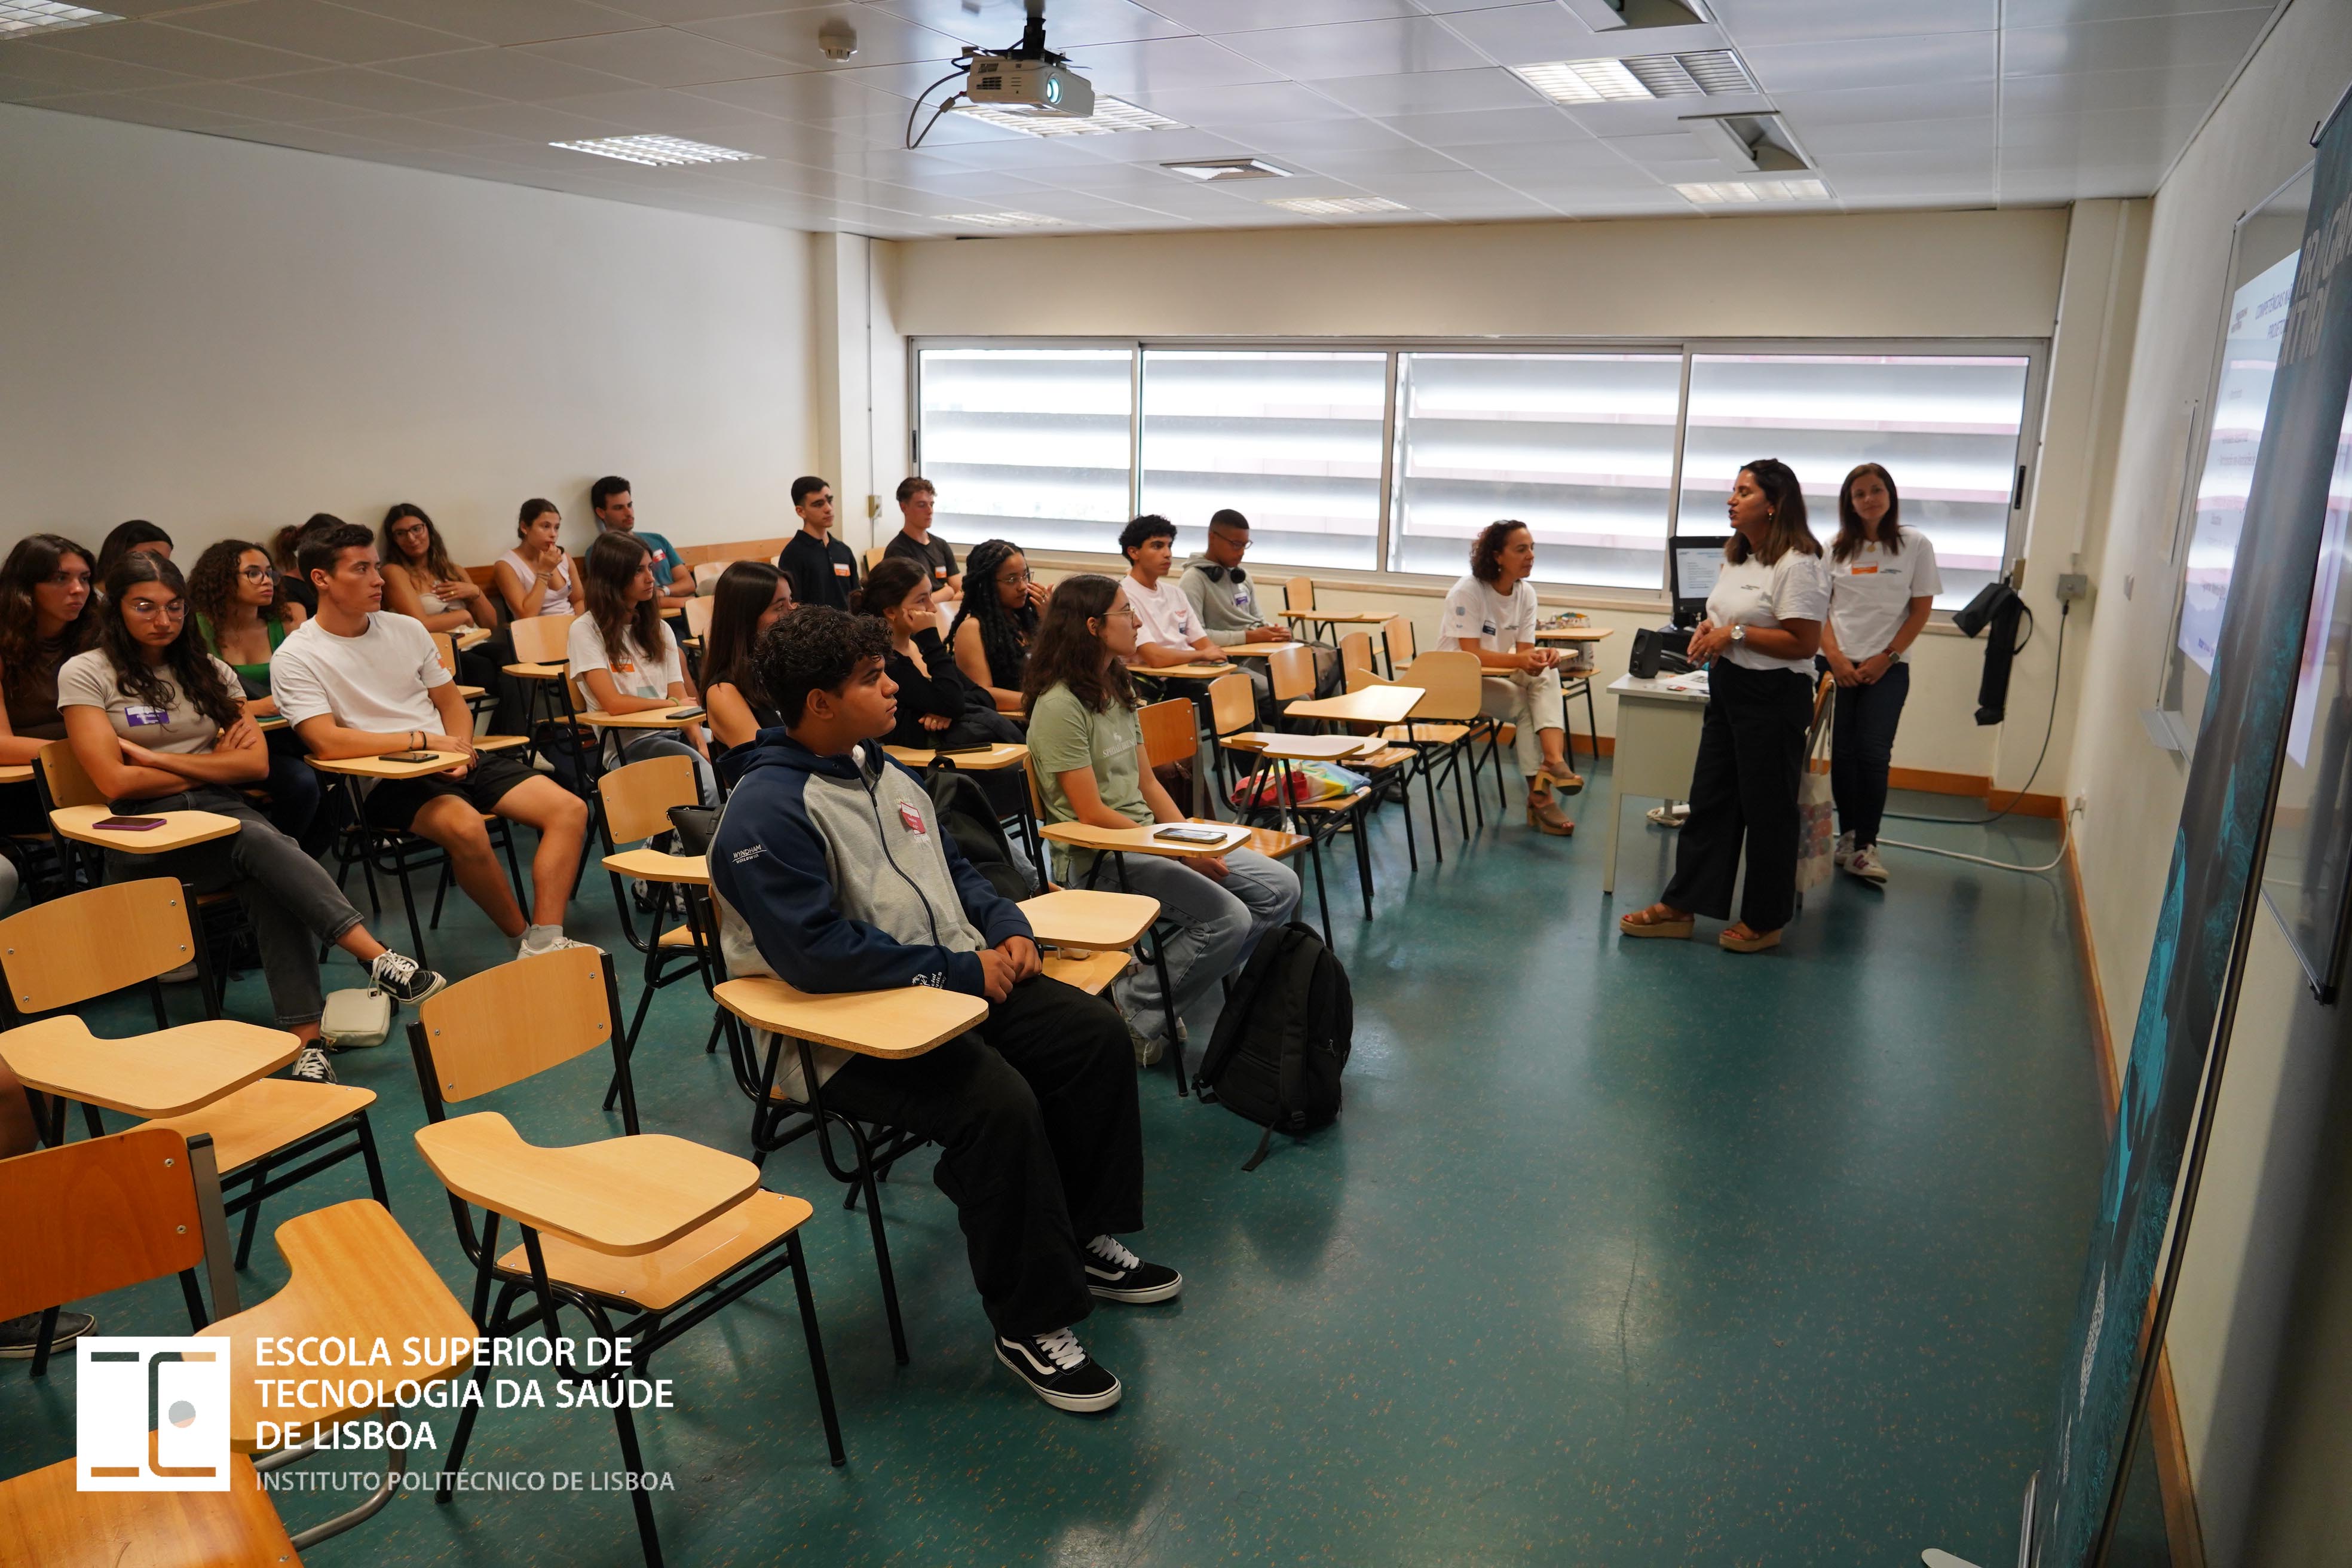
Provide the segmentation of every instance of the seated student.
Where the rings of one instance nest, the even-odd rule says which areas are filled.
[[[517,620],[550,614],[580,613],[583,595],[560,539],[561,514],[551,502],[536,498],[524,502],[518,514],[518,545],[494,565],[494,579],[509,613]]]
[[[782,621],[759,645],[760,675],[788,728],[762,735],[730,799],[709,852],[724,957],[731,975],[772,974],[806,992],[835,993],[923,984],[986,997],[990,1012],[975,1028],[920,1056],[894,1062],[817,1046],[812,1053],[827,1112],[899,1126],[943,1146],[936,1180],[957,1206],[974,1281],[995,1332],[995,1354],[1048,1404],[1071,1412],[1108,1409],[1123,1394],[1119,1380],[1088,1357],[1072,1331],[1097,1298],[1133,1303],[1171,1300],[1183,1283],[1176,1270],[1142,1261],[1114,1238],[1141,1227],[1141,1133],[1134,1068],[1117,1014],[1102,1001],[1045,976],[1026,919],[961,857],[921,784],[873,744],[895,723],[895,689],[883,670],[889,638],[879,621],[805,606]],[[786,1051],[782,1093],[806,1099],[796,1054]]]
[[[1028,654],[1050,592],[1035,582],[1019,548],[1005,540],[988,540],[971,549],[966,563],[971,590],[961,599],[948,638],[959,668],[974,685],[987,691],[1000,711],[1019,714],[1023,709],[1022,685]]]
[[[288,635],[303,622],[303,611],[277,601],[278,575],[261,546],[230,539],[207,547],[187,576],[187,598],[199,641],[209,653],[235,671],[250,716],[276,714],[269,681],[269,660]],[[322,788],[320,774],[309,765],[299,738],[288,727],[267,735],[268,820],[314,857],[325,849],[333,823],[321,817]]]
[[[293,1075],[315,1081],[334,1080],[318,1037],[324,1004],[317,952],[319,944],[331,942],[368,967],[372,984],[399,1002],[419,1003],[443,987],[444,978],[380,943],[322,867],[268,823],[238,789],[263,781],[269,766],[260,733],[243,711],[236,671],[207,653],[188,622],[188,602],[180,571],[162,556],[135,552],[120,557],[110,577],[96,647],[68,661],[58,677],[58,698],[76,759],[119,813],[202,810],[237,818],[241,829],[233,837],[156,856],[107,850],[108,875],[114,880],[177,876],[200,893],[233,888],[252,923],[278,1026],[305,1043]]]
[[[1536,557],[1531,533],[1523,521],[1499,521],[1482,529],[1470,548],[1471,570],[1449,592],[1441,613],[1438,648],[1475,652],[1483,668],[1481,713],[1516,726],[1515,754],[1528,784],[1528,822],[1545,835],[1570,836],[1575,825],[1555,799],[1554,785],[1569,795],[1581,791],[1585,783],[1565,761],[1565,723],[1556,649],[1539,647],[1534,639],[1538,604],[1528,582]]]
[[[713,585],[712,619],[705,638],[701,666],[703,698],[713,735],[723,751],[746,746],[761,730],[776,727],[780,721],[760,682],[753,655],[759,639],[794,607],[790,582],[777,567],[764,561],[737,561],[730,565]]]
[[[860,580],[857,555],[832,534],[835,520],[835,499],[830,485],[819,477],[803,475],[791,484],[792,501],[803,527],[786,543],[775,563],[792,581],[796,604],[847,609]]]
[[[1186,818],[1147,765],[1128,665],[1138,643],[1137,618],[1122,584],[1090,574],[1060,582],[1028,666],[1029,745],[1035,761],[1046,823],[1077,821],[1112,828],[1153,822],[1181,822]],[[1130,889],[1160,900],[1162,918],[1179,925],[1166,945],[1166,964],[1179,1013],[1243,963],[1264,933],[1288,920],[1301,894],[1296,873],[1254,850],[1234,849],[1219,858],[1180,859],[1137,855],[1124,857]],[[1129,982],[1121,1006],[1147,1066],[1166,1048],[1166,1015],[1155,971],[1148,965]],[[1060,851],[1060,882],[1075,885],[1092,868],[1091,854]]]
[[[1248,519],[1237,510],[1223,508],[1212,515],[1204,552],[1185,561],[1180,587],[1209,639],[1224,647],[1254,643],[1285,643],[1295,640],[1286,625],[1269,622],[1257,605],[1255,584],[1242,562],[1251,544]],[[1318,645],[1312,647],[1318,696],[1337,691],[1342,676],[1338,649]]]
[[[686,602],[698,595],[692,571],[665,535],[636,527],[630,481],[616,475],[597,479],[590,490],[592,510],[601,530],[631,533],[645,544],[653,560],[660,614],[665,616],[682,612]]]
[[[908,558],[926,572],[934,601],[953,601],[962,595],[962,580],[952,547],[947,542],[933,538],[931,529],[936,500],[936,489],[929,479],[914,476],[900,481],[894,495],[902,513],[902,529],[885,544],[885,556]]]
[[[95,565],[97,582],[103,584],[114,565],[123,555],[133,552],[156,553],[167,560],[172,556],[173,546],[170,534],[157,525],[145,520],[131,520],[118,525],[102,541]]]
[[[1182,590],[1171,575],[1176,526],[1163,517],[1148,514],[1130,521],[1119,536],[1120,550],[1129,563],[1129,573],[1120,584],[1139,624],[1136,663],[1147,672],[1152,668],[1200,661],[1223,662],[1229,658],[1223,648],[1210,639]],[[1254,676],[1254,684],[1263,685],[1263,673]]]
[[[570,672],[585,692],[590,710],[617,714],[671,709],[696,702],[677,640],[660,616],[652,556],[643,542],[628,531],[615,531],[601,534],[589,550],[584,567],[587,611],[571,624],[566,650]],[[662,755],[685,755],[693,761],[702,802],[716,800],[715,782],[699,725],[682,730],[605,731],[604,765],[614,767]]]
[[[277,590],[279,602],[300,606],[307,617],[317,614],[317,597],[315,589],[299,569],[299,552],[302,542],[312,535],[350,526],[333,514],[316,513],[299,525],[283,528],[272,536],[268,545],[273,563],[280,574]]]
[[[991,698],[963,677],[940,637],[936,608],[921,565],[902,556],[887,557],[877,565],[858,595],[858,613],[880,617],[891,630],[891,650],[885,668],[898,689],[898,722],[888,738],[891,744],[925,748],[1021,741],[1021,727],[997,710]]]
[[[387,509],[378,545],[384,578],[384,608],[416,619],[431,632],[455,636],[477,629],[491,632],[490,638],[471,647],[455,649],[458,681],[495,693],[498,700],[489,732],[502,734],[522,732],[530,702],[521,682],[503,671],[514,660],[510,637],[502,626],[497,601],[456,564],[431,518],[414,504],[403,502]]]
[[[55,533],[33,533],[16,542],[0,567],[0,764],[31,764],[43,746],[66,736],[56,684],[61,665],[89,645],[100,619],[93,606],[92,554],[86,548]],[[34,784],[0,784],[0,834],[16,837],[45,835],[50,831]]]
[[[456,880],[525,957],[574,944],[562,935],[563,914],[580,861],[588,810],[579,798],[509,753],[473,754],[470,718],[424,627],[409,617],[382,612],[382,574],[369,531],[349,526],[306,539],[299,562],[320,595],[320,612],[283,643],[272,659],[272,685],[279,708],[314,754],[329,758],[367,757],[416,750],[457,752],[468,760],[436,774],[378,783],[364,802],[368,819],[382,827],[415,832],[446,850]],[[481,822],[485,811],[522,823],[539,835],[532,863],[533,919],[526,922]]]

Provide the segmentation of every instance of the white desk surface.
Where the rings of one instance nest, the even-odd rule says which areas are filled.
[[[1706,693],[1678,689],[1669,687],[1664,679],[1642,679],[1629,675],[1619,678],[1606,688],[1608,691],[1620,697],[1630,696],[1704,705],[1708,699]]]

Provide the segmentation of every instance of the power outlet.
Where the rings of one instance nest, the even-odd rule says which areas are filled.
[[[2078,791],[2074,794],[2071,802],[2072,815],[2078,816],[2086,814],[2088,803],[2087,792]]]
[[[2090,585],[2087,574],[2081,573],[2063,573],[2057,577],[2054,591],[2055,596],[2061,604],[2069,604],[2086,599],[2090,594]]]

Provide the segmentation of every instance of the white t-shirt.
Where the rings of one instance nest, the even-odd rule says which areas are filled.
[[[1139,641],[1191,648],[1203,635],[1200,623],[1173,574],[1162,577],[1152,588],[1145,588],[1131,574],[1120,581],[1128,602],[1139,616]]]
[[[1714,625],[1738,625],[1755,628],[1778,629],[1785,620],[1824,621],[1831,603],[1831,588],[1822,556],[1807,555],[1792,547],[1769,567],[1753,556],[1739,563],[1726,563],[1706,601],[1706,619]],[[1778,658],[1761,654],[1743,642],[1728,645],[1723,657],[1745,668],[1759,670],[1785,669],[1811,672],[1812,658]]]
[[[534,618],[540,615],[571,613],[571,561],[568,554],[557,563],[555,578],[541,591],[538,606],[529,609],[521,618]],[[526,559],[519,547],[506,553],[505,562],[514,571],[528,596],[534,590],[539,568],[535,563]]]
[[[1521,644],[1534,644],[1538,608],[1533,586],[1522,580],[1507,597],[1472,575],[1464,575],[1449,591],[1441,612],[1437,646],[1440,650],[1484,648],[1495,652],[1515,652]]]
[[[1898,528],[1900,550],[1889,555],[1875,542],[1864,544],[1848,562],[1829,561],[1832,592],[1830,621],[1841,649],[1851,662],[1858,663],[1886,650],[1909,612],[1911,599],[1937,595],[1943,589],[1933,545],[1924,533],[1906,526]]]
[[[626,696],[667,700],[671,684],[684,682],[682,660],[675,637],[666,624],[657,624],[658,654],[650,658],[637,647],[633,636],[625,631],[623,647],[616,655],[610,655],[592,616],[582,615],[569,627],[566,651],[571,677],[579,678],[594,669],[607,669],[618,691]],[[579,682],[592,710],[602,710],[591,687],[583,679]]]
[[[350,638],[329,633],[318,619],[308,620],[280,645],[270,660],[271,691],[282,714],[296,727],[312,717],[331,716],[343,727],[368,733],[395,733],[414,730],[440,732],[443,721],[428,691],[454,679],[440,661],[430,633],[415,618],[387,611],[371,615],[365,633]]]

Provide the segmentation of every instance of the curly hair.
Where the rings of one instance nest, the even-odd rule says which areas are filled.
[[[189,595],[182,573],[168,558],[136,551],[120,557],[105,579],[106,605],[96,644],[115,668],[117,691],[156,708],[170,709],[178,694],[224,731],[242,717],[242,690],[225,679],[190,617],[185,617],[159,665],[147,663],[145,647],[131,635],[121,607],[129,591],[142,583],[156,583],[184,601]]]
[[[1034,710],[1036,700],[1055,685],[1066,686],[1088,711],[1106,712],[1113,703],[1133,710],[1139,702],[1125,662],[1115,656],[1105,661],[1105,643],[1088,623],[1106,615],[1117,601],[1120,585],[1109,577],[1088,574],[1071,576],[1058,584],[1028,664],[1023,687],[1025,705]]]
[[[1490,585],[1499,581],[1501,574],[1500,557],[1513,532],[1528,528],[1523,521],[1505,519],[1486,525],[1473,541],[1469,554],[1471,574],[1478,581]]]
[[[886,658],[891,647],[887,626],[876,617],[850,615],[829,606],[809,605],[797,608],[777,622],[760,641],[754,657],[761,682],[786,729],[798,727],[804,716],[807,698],[814,690],[840,691],[867,658]]]
[[[244,552],[262,553],[268,561],[268,552],[262,545],[244,540],[221,541],[205,549],[187,574],[187,594],[193,612],[215,629],[206,640],[216,650],[215,640],[237,600],[240,580],[239,562]],[[257,612],[262,622],[283,624],[283,605],[273,595],[271,603]]]
[[[1822,555],[1822,547],[1810,530],[1806,503],[1797,477],[1788,464],[1768,458],[1743,464],[1740,470],[1752,478],[1770,506],[1770,525],[1763,543],[1752,552],[1760,563],[1770,566],[1791,549],[1806,555]],[[1725,548],[1725,560],[1733,564],[1744,563],[1752,552],[1746,536],[1735,531]]]
[[[32,590],[57,574],[65,557],[79,557],[86,571],[93,567],[94,552],[69,539],[52,533],[34,533],[18,540],[0,567],[0,680],[5,680],[6,695],[25,705],[56,672],[44,668],[37,641],[37,615]],[[79,614],[60,632],[66,658],[89,647],[97,626],[95,592],[88,596]]]
[[[586,554],[583,575],[585,607],[609,658],[623,658],[625,645],[633,643],[638,653],[650,663],[662,658],[665,641],[657,595],[633,605],[627,601],[630,585],[651,550],[633,532],[612,531],[600,534]]]
[[[1834,560],[1843,563],[1872,540],[1872,530],[1863,522],[1853,504],[1852,496],[1856,480],[1866,475],[1876,476],[1887,492],[1889,506],[1877,525],[1878,542],[1889,557],[1900,553],[1900,496],[1891,473],[1876,462],[1864,462],[1853,468],[1843,482],[1838,500],[1839,530],[1831,546]]]
[[[992,684],[1010,690],[1023,688],[1023,673],[1039,633],[1040,618],[1036,607],[1024,600],[1017,609],[1006,610],[998,595],[996,577],[1007,560],[1023,552],[1017,545],[1001,539],[990,539],[973,547],[965,562],[966,592],[949,635],[950,646],[967,619],[978,623]]]

